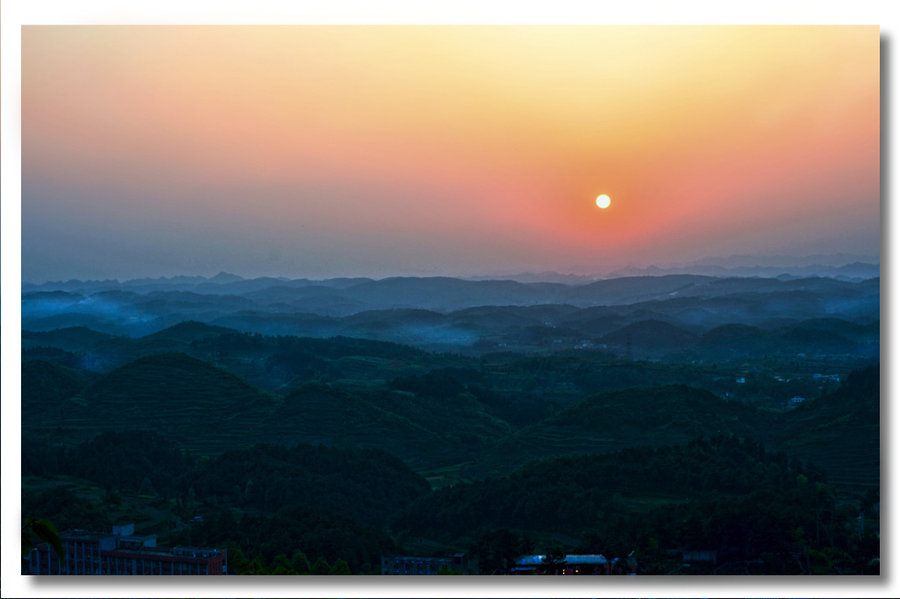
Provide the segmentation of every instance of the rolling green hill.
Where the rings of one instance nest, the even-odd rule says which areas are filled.
[[[682,385],[636,387],[601,393],[531,426],[520,429],[483,456],[465,472],[470,476],[478,477],[505,473],[532,460],[574,453],[593,453],[613,451],[628,447],[645,445],[654,446],[683,443],[703,435],[734,434],[765,440],[770,434],[770,415],[741,404],[725,401],[705,391]]]
[[[838,390],[823,397],[805,402],[787,416],[779,448],[787,453],[818,465],[835,485],[846,491],[859,492],[867,488],[878,486],[880,481],[880,392],[879,367],[872,366],[851,374]]]
[[[656,447],[640,446],[602,454],[577,454],[537,460],[505,476],[441,489],[419,500],[398,519],[398,526],[448,540],[473,535],[478,531],[499,527],[571,535],[602,526],[604,520],[630,513],[641,513],[660,505],[703,499],[713,495],[727,497],[746,495],[761,489],[787,490],[797,485],[797,465],[791,466],[781,457],[765,453],[760,444],[721,434],[709,440]]]
[[[22,345],[23,349],[38,347],[53,347],[72,352],[82,351],[103,340],[113,338],[113,335],[96,331],[85,326],[77,326],[45,331],[36,331],[22,330]]]
[[[682,569],[682,551],[716,552],[713,563],[695,563],[688,573],[793,574],[877,573],[877,536],[852,525],[857,521],[855,510],[843,510],[819,473],[781,455],[767,452],[760,443],[722,435],[677,446],[637,447],[600,455],[573,455],[537,461],[507,476],[443,488],[419,499],[395,518],[394,528],[406,531],[410,536],[467,548],[484,557],[508,554],[511,559],[523,552],[511,542],[523,535],[547,554],[560,546],[577,547],[575,552],[635,555],[644,574],[666,574]]]
[[[346,450],[301,444],[288,447],[265,444],[260,444],[246,450],[232,451],[198,465],[190,484],[200,496],[216,495],[229,498],[240,506],[274,513],[288,506],[302,505],[352,518],[367,523],[385,524],[389,515],[429,491],[427,482],[394,456],[375,450]]]
[[[164,340],[173,343],[184,343],[188,344],[195,341],[225,334],[235,333],[234,329],[211,325],[195,321],[182,321],[182,322],[152,334],[144,336],[142,339],[147,341],[152,340]]]
[[[280,399],[260,391],[231,374],[184,354],[168,353],[140,358],[102,377],[83,391],[75,400],[90,412],[90,417],[80,421],[66,420],[64,426],[100,430],[154,430],[177,439],[193,453],[216,454],[231,449],[249,446],[266,435],[260,426],[280,403]]]
[[[603,336],[602,341],[607,344],[657,354],[662,354],[680,350],[693,345],[696,341],[696,335],[663,321],[657,320],[646,320],[633,323]]]
[[[179,440],[194,453],[213,454],[263,441],[282,444],[317,443],[346,448],[377,448],[392,452],[418,471],[463,467],[463,476],[473,478],[503,474],[534,459],[571,453],[612,451],[631,446],[683,443],[699,436],[730,433],[757,440],[817,464],[852,487],[862,489],[878,482],[877,384],[862,386],[857,375],[840,394],[809,402],[790,412],[764,411],[718,397],[740,386],[775,395],[805,386],[814,392],[811,370],[804,370],[807,382],[789,384],[763,372],[747,376],[747,385],[730,384],[743,375],[737,366],[630,361],[581,349],[539,356],[493,354],[478,358],[427,352],[400,344],[342,337],[323,339],[251,335],[189,321],[143,338],[111,337],[80,328],[35,335],[44,341],[89,348],[83,353],[61,355],[66,364],[104,352],[125,356],[169,348],[183,348],[189,354],[168,352],[139,357],[103,375],[42,360],[23,362],[24,431],[69,442],[84,440],[103,430],[152,430]],[[873,335],[873,327],[830,318],[801,322],[772,331],[744,325],[717,326],[698,341],[722,357],[728,348],[747,351],[783,338],[815,344]],[[656,331],[686,342],[692,335],[668,324],[649,321],[631,327],[648,335]],[[864,419],[852,397],[860,397],[863,407],[875,402]],[[286,397],[278,398],[261,389],[279,390]]]
[[[287,396],[282,406],[271,414],[265,426],[269,439],[280,444],[317,443],[346,448],[379,448],[397,456],[417,471],[473,459],[512,430],[509,424],[488,414],[484,406],[467,393],[448,398],[439,398],[407,392],[344,385],[308,384]]]
[[[84,406],[71,400],[75,396],[90,383],[92,377],[84,372],[41,360],[23,361],[21,378],[22,394],[22,415],[23,429],[31,432],[41,429],[48,430],[53,428],[49,423],[62,423],[87,418],[91,415]]]

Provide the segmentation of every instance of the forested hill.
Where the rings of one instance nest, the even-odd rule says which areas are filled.
[[[533,460],[574,453],[613,451],[629,447],[680,444],[705,435],[732,434],[758,441],[819,465],[845,487],[863,490],[879,481],[878,367],[873,365],[848,377],[837,390],[808,400],[795,409],[763,409],[710,392],[722,385],[721,376],[706,376],[703,371],[637,362],[631,363],[574,354],[555,358],[497,358],[480,362],[467,358],[427,354],[410,348],[349,340],[287,340],[270,345],[278,352],[293,352],[297,359],[267,363],[302,371],[312,366],[320,372],[353,372],[364,378],[309,381],[281,395],[265,392],[225,370],[185,354],[169,353],[142,357],[102,375],[41,360],[27,360],[23,365],[23,439],[71,443],[86,440],[105,430],[151,430],[172,438],[195,454],[213,456],[262,441],[281,444],[316,443],[350,449],[379,449],[392,453],[419,472],[431,472],[437,485],[457,479],[502,475]],[[582,388],[609,386],[626,371],[647,380],[690,376],[709,390],[686,385],[621,386],[583,398]],[[263,338],[239,336],[234,339],[253,344],[259,357],[270,342]],[[434,369],[438,363],[457,366]],[[409,376],[389,377],[402,371]]]
[[[880,416],[881,395],[880,390],[880,370],[876,365],[851,373],[840,388],[813,401],[804,403],[790,414],[791,418],[785,419],[778,448],[789,454],[819,465],[828,475],[829,480],[838,488],[859,491],[878,487],[880,483],[881,449]]]
[[[271,562],[278,554],[291,554],[300,547],[313,562],[319,559],[346,567],[346,573],[370,573],[384,554],[398,551],[386,528],[389,517],[429,491],[428,483],[395,458],[380,451],[348,451],[305,445],[287,447],[264,445],[229,452],[211,460],[199,460],[186,455],[172,440],[153,433],[135,431],[124,433],[108,432],[70,448],[27,445],[23,452],[23,477],[63,478],[60,486],[43,485],[23,493],[23,512],[49,517],[60,529],[77,528],[104,531],[117,522],[112,517],[154,521],[151,532],[165,535],[170,545],[228,546],[231,572],[244,573],[253,569],[242,554]],[[96,504],[84,497],[95,492],[90,483],[106,490]],[[72,492],[73,481],[89,481],[80,483],[80,493]],[[192,525],[175,524],[182,519]],[[166,518],[158,521],[161,510]]]
[[[25,404],[35,408],[54,395],[56,412],[48,413],[35,409],[27,410],[23,416],[24,432],[31,433],[41,430],[50,432],[61,427],[73,432],[76,438],[85,438],[106,430],[149,430],[178,438],[184,446],[198,453],[219,453],[235,447],[247,446],[263,436],[262,424],[281,402],[281,398],[262,392],[230,373],[181,353],[167,353],[142,357],[92,381],[66,400],[34,385],[33,380],[48,380],[50,372],[36,372],[33,362],[24,363],[27,389],[23,394]],[[75,381],[69,381],[65,389],[70,392],[76,388]],[[65,381],[58,373],[56,380]]]
[[[761,444],[727,434],[704,440],[695,440],[681,445],[643,446],[600,454],[575,454],[535,461],[506,476],[458,485],[437,491],[419,500],[398,520],[398,524],[420,533],[456,538],[499,527],[566,534],[597,529],[603,521],[623,515],[629,508],[639,511],[670,503],[683,504],[709,497],[733,498],[758,492],[791,493],[797,489],[799,474],[822,482],[822,474],[804,470],[798,461],[790,462],[786,456],[767,453]]]
[[[859,490],[878,485],[880,465],[880,368],[874,365],[851,373],[839,389],[803,403],[797,409],[786,411],[759,410],[735,401],[723,400],[705,391],[686,386],[634,387],[599,394],[535,424],[518,430],[468,467],[466,473],[473,477],[499,474],[534,460],[574,453],[610,451],[641,445],[657,446],[683,443],[700,436],[730,434],[762,442],[768,447],[817,465],[841,488]]]
[[[682,551],[715,552],[715,563],[698,563],[691,573],[750,574],[798,574],[872,571],[872,557],[878,554],[877,536],[846,525],[856,512],[841,511],[820,472],[803,467],[797,460],[766,452],[760,444],[726,435],[677,446],[631,448],[608,454],[571,455],[533,463],[506,477],[453,486],[420,498],[396,518],[395,527],[406,529],[409,535],[441,539],[446,543],[474,547],[493,539],[493,551],[512,559],[519,551],[517,538],[544,539],[543,547],[572,547],[576,553],[637,554],[643,573],[670,574],[682,568]]]
[[[655,446],[682,443],[703,435],[720,434],[733,434],[769,442],[778,438],[773,426],[776,420],[771,413],[758,410],[736,402],[723,400],[706,391],[682,385],[669,385],[656,387],[635,387],[603,393],[572,406],[534,425],[520,429],[485,455],[466,471],[473,476],[491,474],[541,458],[570,453],[603,452],[641,445]]]

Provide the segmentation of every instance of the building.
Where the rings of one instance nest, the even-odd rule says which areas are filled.
[[[42,544],[32,549],[26,560],[25,574],[38,575],[221,575],[227,573],[227,552],[223,549],[182,547],[166,548],[157,547],[155,535],[144,536],[134,535],[134,525],[114,526],[111,533],[102,533],[79,530],[66,531],[60,535],[66,558],[63,563],[47,544]]]
[[[708,549],[702,550],[693,549],[691,550],[684,550],[682,553],[682,562],[685,564],[690,564],[707,563],[715,565],[717,562],[717,551]]]
[[[517,559],[510,573],[515,574],[562,575],[600,575],[623,574],[635,574],[637,569],[637,561],[631,556],[625,559],[615,558],[609,560],[601,554],[570,554],[565,556],[561,563],[548,565],[546,555],[526,555]]]
[[[443,567],[446,571],[466,571],[465,554],[459,553],[449,557],[432,557],[400,556],[382,557],[382,566],[381,571],[382,575],[437,575]]]

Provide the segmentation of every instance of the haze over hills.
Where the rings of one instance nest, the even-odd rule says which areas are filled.
[[[482,352],[508,344],[540,346],[556,343],[571,345],[596,342],[603,336],[640,321],[663,321],[692,335],[701,335],[719,325],[740,323],[769,330],[812,318],[839,318],[865,326],[877,320],[880,291],[880,279],[719,277],[681,274],[677,275],[623,277],[576,284],[544,282],[525,283],[508,280],[469,280],[445,277],[369,279],[291,280],[266,278],[246,280],[222,274],[210,279],[189,277],[125,282],[76,282],[23,287],[22,329],[36,332],[84,326],[103,333],[143,336],[187,320],[257,333],[326,337],[342,335],[411,344],[426,348],[453,347]],[[622,343],[614,336],[607,341]]]

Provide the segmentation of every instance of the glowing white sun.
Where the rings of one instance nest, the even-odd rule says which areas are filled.
[[[611,203],[610,197],[605,194],[600,194],[596,199],[596,203],[599,208],[604,209],[608,208]]]

